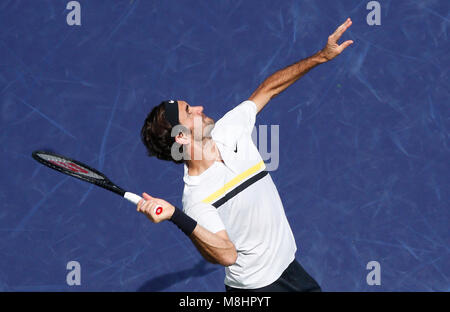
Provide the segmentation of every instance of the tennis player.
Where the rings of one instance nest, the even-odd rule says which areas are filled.
[[[251,137],[257,113],[261,111],[270,100],[282,92],[315,66],[333,59],[354,42],[349,40],[338,45],[338,40],[353,22],[349,18],[329,37],[325,48],[311,56],[272,74],[259,86],[249,98],[227,113],[216,123],[204,114],[202,106],[192,106],[184,101],[165,101],[153,108],[147,117],[141,132],[141,136],[149,154],[163,160],[184,164],[184,190],[182,200],[183,206],[182,210],[161,199],[151,197],[146,193],[142,194],[145,200],[139,202],[137,210],[143,213],[155,224],[168,219],[178,226],[191,240],[206,261],[224,266],[226,275],[224,283],[226,291],[321,291],[320,286],[302,267],[295,258],[297,246],[277,190]],[[160,205],[164,211],[157,216],[154,209]]]

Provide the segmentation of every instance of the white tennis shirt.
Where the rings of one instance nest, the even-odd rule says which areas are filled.
[[[214,233],[225,229],[230,239],[234,243],[238,255],[236,263],[225,268],[225,284],[232,287],[246,289],[260,288],[269,285],[280,277],[282,273],[294,259],[297,248],[294,237],[286,217],[283,206],[277,190],[251,137],[257,111],[256,104],[248,99],[230,111],[217,121],[211,135],[219,150],[224,163],[216,162],[201,174],[197,176],[188,176],[188,169],[185,164],[184,179],[185,184],[182,201],[184,212],[195,220],[202,226]]]

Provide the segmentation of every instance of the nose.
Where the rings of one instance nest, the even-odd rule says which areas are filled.
[[[202,113],[204,108],[202,107],[204,106],[197,106],[196,108],[198,113],[201,114]]]

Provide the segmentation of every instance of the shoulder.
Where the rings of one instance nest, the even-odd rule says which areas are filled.
[[[217,121],[211,133],[211,135],[214,141],[219,142],[227,146],[234,146],[237,140],[244,134],[251,135],[255,123],[257,111],[256,105],[253,101],[247,100],[241,103],[231,110],[227,112],[224,116]]]

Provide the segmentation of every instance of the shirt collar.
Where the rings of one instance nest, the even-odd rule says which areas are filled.
[[[183,179],[186,185],[198,185],[202,182],[201,181],[210,176],[214,174],[214,168],[215,168],[221,164],[221,163],[216,161],[207,169],[199,175],[197,176],[190,176],[188,173],[188,168],[186,164],[184,164],[184,175]]]

